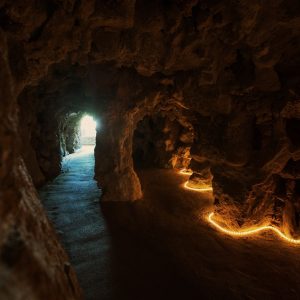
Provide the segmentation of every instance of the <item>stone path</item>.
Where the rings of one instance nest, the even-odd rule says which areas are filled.
[[[77,272],[79,280],[84,291],[87,299],[94,299],[93,295],[101,295],[105,294],[103,288],[106,284],[105,280],[108,276],[108,263],[107,259],[110,243],[109,234],[104,219],[100,218],[101,214],[99,204],[100,191],[96,183],[93,179],[93,170],[94,166],[93,153],[93,146],[86,146],[84,150],[78,153],[70,155],[65,159],[63,167],[64,172],[40,191],[40,194],[49,216],[62,239],[63,244],[68,253],[72,263]]]
[[[50,218],[61,238],[62,243],[69,255],[72,264],[76,271],[86,299],[116,300],[175,299],[183,299],[189,292],[189,287],[173,274],[172,268],[161,254],[156,253],[139,240],[123,232],[111,234],[101,211],[99,203],[100,192],[93,178],[94,172],[94,162],[93,147],[87,145],[82,151],[68,156],[64,162],[64,172],[40,191],[41,198]]]

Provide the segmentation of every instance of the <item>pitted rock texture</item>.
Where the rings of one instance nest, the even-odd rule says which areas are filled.
[[[175,119],[174,115],[170,114],[167,112],[163,112],[163,114],[155,114],[151,117],[147,116],[137,124],[137,127],[134,133],[133,142],[133,157],[136,169],[148,167],[169,168],[173,167],[179,169],[188,167],[190,160],[189,150],[193,142],[193,135],[194,137],[193,129],[179,119]]]
[[[25,147],[21,142],[20,134],[18,130],[17,105],[15,90],[15,82],[8,64],[7,40],[1,31],[0,36],[1,52],[0,56],[1,76],[0,92],[3,99],[0,104],[0,114],[1,118],[0,129],[0,137],[1,141],[0,154],[1,161],[0,176],[1,187],[0,196],[0,278],[1,284],[0,299],[81,299],[81,290],[78,284],[76,276],[68,261],[68,257],[59,243],[56,235],[45,214],[22,157],[22,151]]]

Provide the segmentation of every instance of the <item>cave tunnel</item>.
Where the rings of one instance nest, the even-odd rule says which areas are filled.
[[[96,136],[97,126],[100,127],[100,125],[97,125],[97,123],[92,116],[87,115],[83,115],[80,121],[80,132],[79,130],[80,135],[79,137],[80,143],[82,146],[87,145],[85,146],[90,145],[92,146],[96,144]]]
[[[1,0],[0,6],[0,300],[66,299],[141,300],[162,299],[300,299],[300,294],[300,49],[300,6],[297,0],[252,1],[166,0],[87,1],[67,0]]]

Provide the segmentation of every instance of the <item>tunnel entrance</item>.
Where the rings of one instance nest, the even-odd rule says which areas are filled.
[[[83,116],[80,121],[80,142],[82,146],[87,146],[87,145],[91,146],[95,146],[96,142],[96,131],[97,123],[92,116],[86,114],[86,115]]]

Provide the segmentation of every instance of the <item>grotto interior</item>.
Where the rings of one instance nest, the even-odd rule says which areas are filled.
[[[300,291],[300,10],[300,2],[296,0],[149,0],[0,0],[0,299],[102,299],[107,300],[142,299],[299,299]],[[83,120],[94,127],[86,131],[82,127]]]

